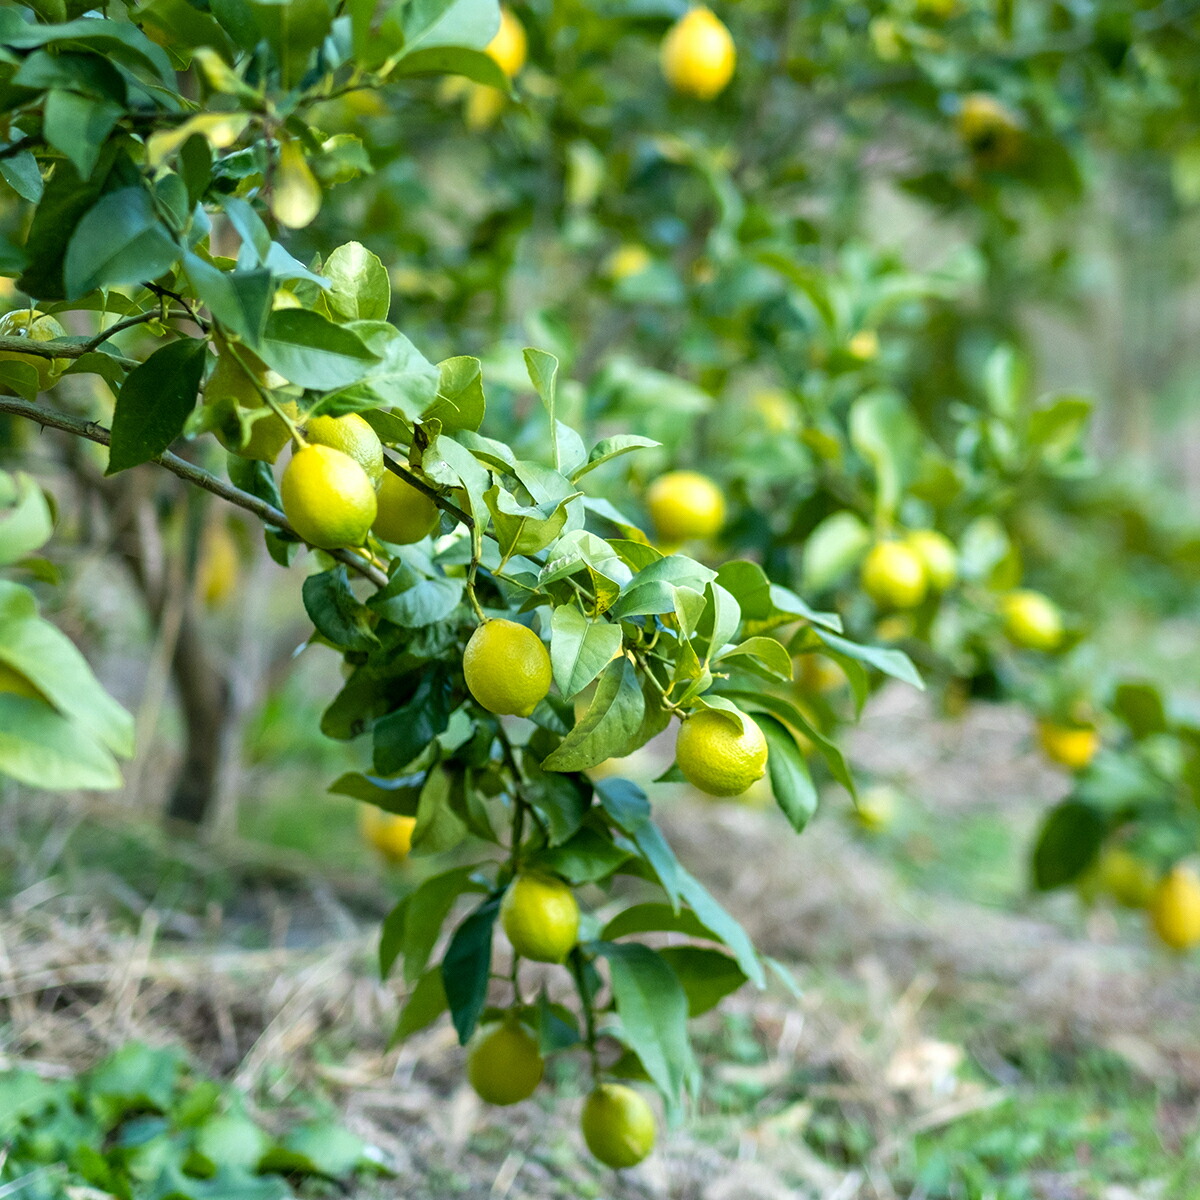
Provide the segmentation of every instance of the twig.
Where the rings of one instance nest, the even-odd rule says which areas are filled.
[[[275,527],[287,534],[300,538],[283,513],[267,502],[224,481],[207,471],[168,451],[151,460],[180,478],[252,513],[265,523]],[[37,404],[10,397],[0,397],[0,412],[27,418],[45,427],[51,427],[106,446],[111,444],[111,432],[102,425],[43,407]],[[388,584],[388,577],[383,571],[350,550],[338,549],[325,552],[382,588]]]

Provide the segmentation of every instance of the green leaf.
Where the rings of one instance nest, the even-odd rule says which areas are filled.
[[[294,384],[322,392],[347,387],[364,378],[378,358],[354,331],[334,324],[317,313],[300,309],[279,309],[269,314],[258,353],[266,364]]]
[[[394,73],[397,77],[430,74],[456,74],[509,94],[512,90],[511,82],[491,56],[482,51],[456,47],[432,47],[404,55],[398,63]]]
[[[495,532],[505,561],[514,555],[527,555],[536,553],[550,545],[559,535],[565,526],[569,515],[568,504],[581,493],[573,493],[560,499],[553,499],[530,506],[522,504],[509,492],[497,484],[484,493],[484,499],[492,515]]]
[[[330,282],[332,288],[325,294],[325,299],[335,317],[343,321],[360,320],[386,320],[391,303],[391,286],[387,271],[380,259],[360,243],[353,240],[337,248],[330,254],[323,267],[323,273]]]
[[[552,847],[564,842],[578,831],[590,808],[590,793],[583,782],[576,777],[545,771],[526,753],[523,762],[525,778],[524,796],[540,817],[548,832],[548,843]]]
[[[499,11],[496,0],[412,0],[403,11],[403,23],[406,54],[439,46],[460,47],[483,50],[499,29]]]
[[[355,597],[350,587],[346,568],[340,564],[331,570],[307,577],[302,586],[302,597],[305,608],[317,631],[336,646],[345,650],[365,651],[379,644],[370,622],[370,610]]]
[[[374,768],[379,774],[386,775],[401,771],[422,753],[436,737],[446,729],[450,715],[448,682],[444,668],[436,668],[422,674],[413,693],[407,702],[376,722],[373,731],[373,754]]]
[[[768,772],[773,794],[779,807],[797,832],[801,832],[815,813],[818,801],[818,794],[803,756],[793,736],[783,724],[772,718],[759,714],[755,719],[765,736],[768,744]]]
[[[44,103],[43,131],[46,141],[70,160],[83,180],[89,178],[97,163],[106,139],[124,113],[124,107],[110,100],[81,95],[71,91],[55,89],[49,93]]]
[[[658,950],[659,954],[677,977],[687,998],[689,1020],[709,1011],[728,995],[739,989],[746,981],[746,977],[734,959],[722,952],[714,949],[690,946],[671,946]]]
[[[271,271],[265,268],[228,271],[222,271],[189,250],[183,257],[183,270],[194,293],[209,308],[220,323],[252,348],[258,349],[274,293],[274,280]]]
[[[1093,408],[1093,402],[1085,397],[1066,396],[1057,398],[1047,407],[1035,410],[1030,416],[1029,431],[1030,441],[1043,451],[1044,456],[1053,461],[1060,460],[1079,448],[1080,440],[1089,422]]]
[[[268,1151],[260,1165],[261,1171],[300,1172],[320,1175],[335,1179],[348,1176],[364,1163],[366,1144],[361,1138],[341,1126],[325,1121],[314,1121],[290,1130],[279,1145]]]
[[[486,900],[462,922],[451,938],[441,968],[447,1002],[460,1044],[465,1045],[474,1031],[486,1003],[491,964],[493,932],[500,905],[498,896]]]
[[[1164,732],[1169,726],[1161,692],[1152,683],[1126,682],[1116,688],[1112,703],[1112,710],[1125,724],[1136,741],[1151,735]]]
[[[21,198],[32,204],[37,204],[42,197],[44,186],[38,161],[31,151],[24,150],[0,160],[0,175]]]
[[[1044,819],[1033,854],[1032,869],[1034,886],[1039,890],[1050,890],[1070,882],[1080,876],[1095,858],[1107,831],[1107,824],[1101,815],[1090,806],[1075,800],[1067,800],[1054,808]]]
[[[64,282],[68,299],[78,298],[99,287],[115,287],[155,280],[179,261],[182,251],[156,214],[150,196],[142,187],[130,187],[108,193],[86,212],[71,235],[64,262]]]
[[[616,846],[609,835],[586,825],[566,841],[541,853],[536,863],[575,886],[606,879],[631,858],[630,851]]]
[[[207,357],[207,341],[203,339],[181,339],[161,347],[129,373],[118,395],[112,425],[112,435],[107,476],[153,459],[164,452],[181,434],[188,417],[196,403]]]
[[[120,773],[110,753],[83,730],[40,701],[0,692],[0,773],[32,787],[48,790],[85,789],[109,790],[122,786]]]
[[[554,680],[564,698],[571,699],[590,684],[621,651],[624,637],[619,626],[603,620],[590,620],[571,604],[556,607],[552,613],[550,651]]]
[[[556,357],[543,351],[527,348],[524,352],[525,363],[531,381],[549,416],[554,469],[561,470],[561,458],[558,437],[558,421],[556,411],[556,399],[557,377],[559,363]]]
[[[588,456],[586,463],[574,470],[569,477],[574,483],[593,470],[618,457],[640,449],[658,447],[661,443],[652,439],[636,435],[616,435],[600,441],[592,450]]]
[[[774,638],[762,636],[755,636],[728,648],[715,657],[714,661],[722,661],[741,656],[750,656],[760,663],[768,672],[781,680],[790,681],[793,675],[793,661],[786,648]]]
[[[31,476],[22,472],[10,475],[0,471],[0,566],[9,566],[27,557],[49,540],[53,530],[53,519],[46,495]]]
[[[828,648],[840,654],[873,667],[889,676],[910,684],[920,690],[925,690],[925,684],[918,671],[906,654],[898,650],[858,644],[814,626],[811,630]]]
[[[448,1008],[441,965],[427,971],[420,977],[405,1003],[390,1041],[389,1048],[394,1046],[433,1023]]]
[[[626,657],[612,661],[603,672],[588,710],[556,749],[541,764],[548,771],[581,771],[594,767],[611,757],[619,757],[628,751],[630,741],[640,728],[645,710],[645,702],[635,668]]]
[[[137,1109],[148,1109],[165,1113],[171,1106],[172,1097],[183,1066],[183,1053],[177,1049],[153,1048],[139,1042],[129,1042],[97,1065],[87,1074],[87,1089],[91,1096],[102,1101],[111,1114],[118,1116]]]
[[[676,933],[695,938],[719,940],[690,909],[675,910],[670,905],[659,903],[642,903],[622,910],[601,930],[601,939],[611,942],[621,937],[651,932],[663,932]]]
[[[479,359],[467,356],[459,356],[446,359],[438,364],[437,398],[421,416],[423,422],[439,421],[444,432],[453,433],[465,430],[474,431],[479,429],[487,409],[482,380],[482,367]]]
[[[392,578],[387,586],[374,594],[367,602],[370,608],[392,623],[407,628],[423,628],[443,621],[452,613],[461,600],[465,589],[465,579],[437,575],[426,577],[420,575],[399,558],[395,562]]]
[[[635,943],[602,943],[588,947],[608,961],[614,1003],[621,1020],[624,1038],[673,1110],[677,1104],[682,1091],[694,1092],[699,1083],[699,1073],[687,1035],[688,999],[677,977],[660,954],[646,946]]]
[[[398,952],[403,954],[404,978],[411,983],[424,971],[444,923],[458,897],[467,892],[477,892],[483,889],[471,880],[473,867],[457,867],[424,881],[405,901],[403,930]],[[383,963],[381,942],[381,966],[386,967],[382,973],[385,978],[396,956],[392,953],[390,962]]]

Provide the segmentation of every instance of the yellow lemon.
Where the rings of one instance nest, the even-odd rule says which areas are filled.
[[[861,828],[870,833],[883,833],[893,823],[898,805],[898,797],[895,789],[887,785],[880,784],[864,788],[859,795],[854,812],[855,821]]]
[[[440,512],[435,502],[392,471],[386,471],[378,492],[378,512],[372,528],[378,537],[393,544],[406,545],[420,541],[431,533],[438,525]]]
[[[728,29],[710,9],[702,6],[692,8],[673,25],[664,38],[661,48],[661,68],[668,83],[675,91],[703,100],[711,100],[727,86],[733,75],[736,63],[736,48]]]
[[[577,941],[580,915],[577,902],[571,889],[559,879],[528,872],[517,876],[505,892],[499,914],[502,927],[515,952],[520,956],[536,961],[558,963],[563,961]]]
[[[654,481],[647,493],[647,506],[651,520],[659,537],[668,542],[677,543],[692,539],[711,537],[720,531],[725,521],[725,502],[722,492],[712,480],[699,472],[681,470],[667,473]]]
[[[341,451],[357,461],[369,477],[374,487],[379,488],[385,471],[383,447],[375,431],[365,419],[357,414],[348,414],[340,417],[320,416],[309,419],[304,431],[306,440],[312,443],[328,446]]]
[[[918,557],[924,568],[929,587],[936,592],[942,592],[953,586],[958,577],[958,556],[954,544],[946,536],[935,530],[927,529],[911,531],[904,540],[907,545]]]
[[[529,716],[549,691],[552,680],[552,669],[549,655],[542,640],[529,627],[504,619],[492,619],[477,628],[469,640],[464,653],[463,666],[467,686],[474,698],[487,710],[498,715]]]
[[[765,774],[768,755],[766,739],[758,725],[742,713],[742,730],[727,716],[714,710],[702,710],[684,719],[676,741],[676,763],[687,781],[705,794],[721,797],[740,795]]]
[[[22,673],[0,661],[0,694],[13,694],[24,698],[44,700],[45,698],[39,689]]]
[[[963,97],[956,120],[957,131],[961,140],[979,164],[986,167],[998,167],[1010,162],[1017,157],[1021,148],[1023,133],[1020,119],[1014,111],[994,96],[984,93],[973,93]]]
[[[467,1078],[473,1089],[487,1103],[499,1106],[508,1106],[528,1098],[535,1091],[543,1076],[544,1064],[537,1040],[525,1025],[511,1017],[482,1027],[472,1042],[467,1058]]]
[[[652,263],[652,258],[646,247],[635,243],[628,243],[617,248],[606,258],[603,270],[605,275],[615,283],[639,274],[648,268]]]
[[[483,84],[469,83],[465,94],[466,98],[464,114],[464,121],[469,130],[477,132],[490,128],[495,122],[505,106],[505,95],[500,90]]]
[[[506,7],[502,7],[500,26],[498,31],[486,48],[486,53],[490,55],[507,77],[511,79],[518,74],[524,65],[527,57],[527,37],[523,26],[518,18]]]
[[[298,450],[283,473],[280,488],[284,512],[295,531],[310,545],[326,550],[361,545],[365,539],[377,512],[376,494],[369,478],[358,462],[345,453],[327,446],[312,444]]]
[[[646,1158],[655,1145],[657,1130],[653,1112],[647,1101],[637,1092],[628,1086],[606,1082],[597,1086],[586,1098],[581,1115],[581,1131],[590,1152],[602,1163],[616,1169],[632,1167]]]
[[[394,863],[402,862],[410,853],[413,833],[416,825],[416,817],[385,812],[373,805],[364,805],[360,810],[360,828],[366,841],[388,860]]]
[[[306,159],[298,142],[288,139],[281,143],[278,163],[269,200],[271,211],[280,224],[292,229],[304,228],[312,222],[320,211],[322,200],[322,189]]]
[[[847,351],[851,358],[863,363],[871,361],[877,357],[879,350],[879,340],[875,330],[860,330],[851,337],[847,344]]]
[[[227,525],[221,521],[215,521],[205,530],[196,569],[196,590],[199,597],[206,606],[213,608],[219,607],[227,601],[236,589],[240,566],[240,557],[236,541]]]
[[[1099,749],[1100,739],[1096,730],[1089,727],[1076,727],[1058,724],[1048,721],[1038,723],[1037,735],[1039,744],[1049,760],[1073,771],[1079,771],[1088,766]]]
[[[38,310],[25,308],[9,312],[0,318],[0,337],[25,339],[31,342],[48,342],[66,335],[65,328],[53,317],[42,313]],[[2,351],[0,355],[0,360],[27,364],[37,372],[38,391],[45,391],[53,385],[69,364],[69,359],[49,358],[17,351]],[[0,384],[0,394],[14,394],[9,390]]]
[[[877,605],[883,608],[907,609],[918,606],[925,597],[928,583],[924,564],[916,552],[906,543],[898,541],[878,542],[868,553],[861,568],[861,582],[864,590]]]
[[[1149,913],[1152,926],[1162,941],[1174,950],[1185,951],[1200,942],[1200,878],[1189,868],[1176,865],[1158,885],[1150,902]]]
[[[1009,640],[1018,647],[1048,652],[1055,650],[1061,643],[1064,631],[1061,613],[1050,599],[1036,591],[1021,589],[1006,594],[1000,601],[1000,610],[1004,631]]]

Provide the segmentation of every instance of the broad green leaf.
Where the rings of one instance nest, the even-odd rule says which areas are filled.
[[[405,54],[437,47],[460,47],[483,51],[499,28],[499,8],[496,0],[411,0],[404,11],[402,20],[405,39]]]
[[[339,1125],[326,1121],[313,1121],[291,1129],[284,1137],[280,1145],[269,1150],[262,1160],[261,1167],[262,1171],[302,1172],[337,1179],[347,1176],[365,1163],[366,1144],[360,1137]]]
[[[750,981],[760,988],[765,987],[765,977],[757,952],[742,926],[708,892],[700,882],[680,865],[677,871],[679,891],[682,898],[712,934],[732,951],[740,967]]]
[[[847,510],[840,510],[824,520],[810,533],[804,544],[804,553],[802,579],[804,588],[819,593],[838,583],[861,559],[871,545],[872,533],[857,515]]]
[[[374,723],[373,732],[373,766],[379,774],[386,775],[401,771],[416,759],[447,726],[449,721],[449,685],[444,668],[436,668],[421,675],[415,690],[408,701]]]
[[[159,1112],[168,1112],[184,1063],[183,1052],[176,1048],[155,1048],[139,1042],[129,1042],[92,1068],[86,1078],[88,1091],[92,1098],[102,1101],[111,1114],[115,1116],[140,1109],[148,1109]]]
[[[579,492],[561,499],[530,506],[522,505],[510,492],[494,484],[483,496],[492,515],[494,527],[504,560],[513,556],[534,554],[549,546],[561,533],[568,519],[568,504]]]
[[[123,106],[109,100],[80,95],[72,91],[55,89],[47,96],[44,107],[43,132],[47,141],[70,160],[84,180],[89,177],[95,167],[106,139],[124,112]]]
[[[348,796],[374,805],[387,812],[411,816],[415,815],[418,799],[426,777],[424,772],[406,776],[385,778],[357,772],[346,772],[326,788],[330,793]]]
[[[394,1046],[433,1023],[448,1008],[441,965],[428,970],[420,977],[405,1003],[388,1046]]]
[[[620,626],[603,620],[590,620],[571,604],[555,607],[551,620],[550,654],[555,682],[564,698],[571,699],[591,683],[620,652],[623,642]]]
[[[64,282],[68,298],[78,298],[99,287],[115,287],[155,280],[179,261],[182,250],[158,217],[148,193],[142,187],[130,187],[107,193],[81,219],[70,238],[64,262]]]
[[[207,340],[188,338],[165,344],[128,374],[118,394],[112,425],[112,435],[107,473],[111,475],[160,456],[181,434],[188,417],[196,403],[207,358]]]
[[[792,734],[779,721],[759,713],[755,718],[768,743],[768,771],[772,792],[779,807],[797,832],[802,832],[815,812],[818,802],[818,793],[804,758]]]
[[[391,302],[391,286],[387,271],[380,259],[360,243],[353,241],[336,248],[324,263],[323,273],[332,285],[324,297],[335,317],[343,321],[360,320],[386,320]]]
[[[612,757],[619,757],[626,753],[630,741],[641,725],[645,709],[645,702],[634,667],[627,658],[622,657],[611,662],[603,672],[588,710],[553,752],[542,762],[545,770],[562,771],[580,771],[589,769]]]
[[[715,657],[714,661],[724,661],[741,656],[748,656],[762,664],[765,669],[781,680],[790,681],[793,675],[793,661],[786,648],[774,638],[762,636],[756,636],[728,648]]]
[[[47,542],[53,532],[53,520],[46,496],[33,478],[22,472],[10,475],[0,470],[0,566],[9,566],[27,557]]]
[[[84,789],[108,790],[121,787],[121,775],[110,753],[81,729],[42,701],[0,692],[0,775],[6,775],[31,787],[49,790]]]
[[[671,946],[658,950],[659,954],[676,976],[687,998],[689,1020],[709,1011],[728,995],[739,989],[746,981],[746,977],[734,959],[722,952],[711,948],[688,946]]]
[[[1085,431],[1093,409],[1093,402],[1085,397],[1073,396],[1056,397],[1047,407],[1037,409],[1030,415],[1029,436],[1032,443],[1040,449],[1045,457],[1057,462],[1079,448],[1080,439]]]
[[[1113,711],[1125,724],[1134,738],[1140,740],[1151,735],[1164,732],[1169,726],[1161,691],[1152,684],[1140,682],[1123,682],[1116,688],[1112,704]]]
[[[523,795],[539,816],[547,832],[549,845],[553,847],[566,841],[578,831],[589,810],[590,793],[586,785],[576,777],[542,770],[534,756],[523,754],[524,782]]]
[[[457,867],[425,880],[405,901],[402,934],[397,952],[403,956],[404,977],[411,984],[425,969],[442,927],[456,900],[461,894],[482,890],[471,879],[473,867]],[[381,972],[385,979],[397,954],[391,954],[390,961],[383,961],[381,943]]]
[[[570,476],[572,482],[576,482],[590,472],[617,457],[641,449],[658,447],[661,443],[649,438],[633,435],[616,435],[605,439],[596,445],[589,454],[586,463],[574,470]]]
[[[189,250],[183,256],[183,270],[194,293],[209,308],[220,324],[254,349],[259,347],[274,293],[274,280],[271,272],[266,268],[223,271]]]
[[[561,458],[558,437],[558,421],[556,411],[557,377],[559,363],[557,358],[543,351],[528,348],[523,352],[530,379],[549,416],[552,447],[552,462],[556,470],[561,470]]]
[[[441,965],[442,976],[447,1002],[460,1044],[465,1045],[474,1031],[486,1002],[491,965],[493,932],[500,905],[499,898],[493,897],[486,900],[463,921],[452,936]]]
[[[814,626],[810,631],[832,650],[840,654],[873,667],[887,675],[912,685],[920,690],[926,689],[924,681],[907,655],[898,650],[859,644]]]
[[[450,433],[466,430],[474,431],[480,428],[486,409],[480,360],[469,356],[459,356],[446,359],[438,364],[437,398],[422,415],[422,421],[429,422],[436,420],[441,423],[443,431]]]
[[[325,391],[348,387],[364,378],[379,359],[354,331],[334,324],[317,313],[300,309],[280,309],[269,314],[258,352],[267,365],[293,383],[302,387]]]
[[[536,863],[575,886],[606,879],[630,859],[631,852],[615,845],[610,837],[586,825],[564,842],[541,853]]]
[[[18,153],[10,155],[0,160],[0,177],[23,199],[32,204],[37,204],[42,197],[44,186],[38,161],[31,151],[26,149]]]
[[[1032,864],[1033,884],[1039,890],[1050,890],[1075,880],[1093,861],[1107,831],[1107,824],[1101,815],[1090,806],[1073,799],[1056,806],[1044,819],[1033,854]]]
[[[675,910],[670,905],[658,903],[642,903],[622,910],[603,927],[600,938],[607,941],[613,941],[621,937],[651,932],[669,932],[702,939],[719,940],[690,909]]]
[[[370,610],[356,598],[350,587],[346,567],[340,564],[334,569],[307,577],[302,586],[302,597],[305,608],[317,631],[336,646],[345,650],[368,650],[379,643],[370,625]]]

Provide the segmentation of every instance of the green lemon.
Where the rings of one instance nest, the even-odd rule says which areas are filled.
[[[468,1052],[467,1077],[473,1089],[487,1103],[499,1106],[511,1105],[528,1098],[535,1091],[543,1076],[544,1062],[535,1037],[525,1026],[515,1019],[506,1019],[482,1027],[474,1039]]]
[[[527,872],[517,876],[505,892],[500,909],[501,925],[515,952],[522,957],[536,961],[557,963],[562,961],[577,942],[580,915],[577,901],[571,889],[559,879]]]
[[[653,1112],[647,1101],[637,1092],[628,1086],[606,1082],[597,1086],[586,1098],[581,1115],[581,1128],[588,1150],[605,1165],[618,1169],[631,1167],[646,1159],[655,1144],[657,1131]]]
[[[552,669],[549,654],[540,638],[528,627],[503,619],[492,619],[477,628],[468,642],[463,656],[463,668],[468,689],[479,704],[494,714],[528,716],[549,691],[552,680]]]
[[[743,713],[741,730],[733,719],[715,710],[703,710],[687,717],[683,722],[676,741],[676,762],[687,781],[701,791],[713,796],[728,797],[740,795],[765,774],[768,755],[766,740],[759,726]]]

